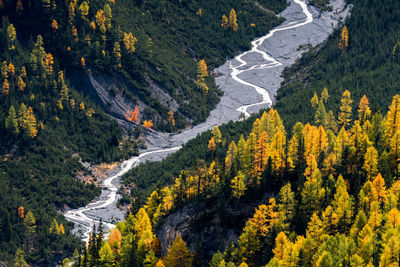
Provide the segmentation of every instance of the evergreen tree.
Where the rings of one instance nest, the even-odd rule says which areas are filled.
[[[28,266],[27,262],[25,260],[25,254],[23,250],[19,248],[18,248],[15,255],[14,262],[14,266],[17,267],[24,267]]]
[[[166,256],[164,258],[164,262],[166,267],[191,267],[192,265],[193,259],[193,255],[192,255],[187,247],[186,243],[179,235],[174,241],[170,247],[168,248],[168,252]]]
[[[14,106],[11,105],[10,109],[9,110],[9,114],[6,119],[5,122],[5,124],[6,128],[10,129],[14,134],[18,134],[19,132],[18,122],[16,112]]]
[[[349,124],[351,120],[352,110],[351,103],[352,105],[353,101],[351,98],[351,95],[349,91],[347,89],[343,94],[342,96],[340,109],[340,113],[338,119],[340,125],[346,128]]]

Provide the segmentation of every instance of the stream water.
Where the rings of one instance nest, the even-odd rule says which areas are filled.
[[[289,0],[289,6],[279,15],[286,19],[284,23],[272,30],[267,35],[253,40],[251,49],[228,61],[215,71],[222,75],[216,79],[217,84],[224,92],[224,96],[205,122],[175,135],[153,132],[146,137],[150,148],[141,152],[139,156],[131,158],[125,161],[106,179],[101,183],[102,193],[96,200],[81,208],[66,211],[64,215],[67,219],[75,223],[75,233],[81,236],[82,240],[87,242],[94,224],[98,224],[101,217],[106,229],[114,228],[115,222],[123,219],[123,213],[117,209],[116,204],[119,197],[118,192],[119,178],[132,168],[143,162],[161,160],[169,154],[179,150],[183,144],[195,137],[199,134],[210,129],[214,126],[223,124],[231,120],[236,121],[271,105],[275,94],[279,87],[282,80],[281,74],[284,68],[291,65],[306,50],[298,48],[305,45],[316,45],[322,42],[327,38],[339,21],[347,16],[350,8],[345,8],[344,0],[331,0],[332,11],[322,13],[301,0]]]

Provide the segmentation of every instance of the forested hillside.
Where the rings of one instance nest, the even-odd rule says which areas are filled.
[[[125,1],[102,0],[78,1],[44,0],[40,1],[20,0],[0,0],[1,31],[0,38],[1,71],[0,82],[0,214],[0,261],[14,263],[19,266],[52,264],[80,246],[80,241],[70,233],[72,226],[59,213],[59,209],[81,207],[99,194],[100,189],[90,182],[79,181],[75,176],[91,176],[92,172],[82,167],[82,162],[91,163],[114,162],[137,153],[137,142],[129,138],[123,138],[123,132],[116,122],[104,114],[108,104],[100,107],[95,104],[85,83],[79,77],[110,77],[119,86],[106,89],[111,96],[120,95],[129,101],[132,108],[118,117],[147,128],[173,131],[204,120],[218,101],[220,93],[215,86],[211,70],[242,49],[248,49],[251,40],[282,21],[273,14],[285,8],[285,1],[260,1],[268,11],[262,9],[252,1],[220,1],[206,4],[200,1]]]
[[[27,261],[34,263],[43,263],[71,249],[78,244],[78,240],[69,233],[70,227],[57,213],[57,209],[67,206],[77,207],[86,203],[96,196],[100,190],[92,185],[86,185],[75,178],[77,172],[83,169],[79,159],[96,163],[119,160],[123,154],[118,147],[123,133],[115,122],[105,116],[102,111],[76,91],[69,87],[65,74],[60,68],[58,60],[45,50],[43,38],[39,35],[26,47],[22,46],[17,39],[18,33],[12,24],[6,19],[2,24],[0,39],[1,67],[0,120],[1,155],[0,192],[0,250],[2,259],[13,258],[17,247],[25,251]],[[54,218],[63,223],[63,234],[49,234],[49,228]]]
[[[302,56],[297,64],[284,71],[285,83],[278,91],[274,105],[281,116],[284,124],[290,131],[296,122],[309,123],[315,121],[315,111],[310,100],[316,92],[321,93],[326,87],[330,96],[324,107],[328,116],[330,109],[334,114],[339,112],[341,94],[348,89],[352,94],[354,101],[358,102],[364,93],[370,97],[372,111],[385,111],[391,100],[391,96],[397,92],[400,84],[397,78],[400,73],[399,51],[400,29],[399,25],[400,21],[398,2],[393,3],[389,0],[381,1],[369,0],[367,6],[363,1],[353,0],[354,5],[351,16],[346,20],[347,36],[347,45],[340,49],[343,27],[336,30],[325,43],[315,48]],[[157,173],[162,181],[169,181],[180,171],[172,166],[194,167],[196,162],[187,160],[188,156],[206,160],[204,149],[207,145],[206,138],[201,136],[191,142],[174,156],[160,163],[152,163],[144,165],[132,171],[125,181],[132,182],[135,178],[142,185],[142,181],[152,181],[152,173]],[[230,128],[242,129],[242,122],[234,123]],[[232,132],[221,128],[221,132],[225,136]],[[222,150],[227,151],[227,143]],[[243,127],[245,134],[248,127]],[[353,108],[353,117],[356,111]],[[320,3],[326,5],[324,1]]]
[[[339,44],[342,32],[342,27],[333,33],[326,43],[302,56],[298,64],[288,69],[285,74],[286,83],[278,92],[275,105],[286,125],[291,128],[298,120],[304,123],[313,121],[313,113],[309,99],[313,96],[314,91],[321,93],[326,86],[330,93],[330,98],[326,106],[328,110],[332,110],[335,114],[339,109],[339,100],[344,90],[349,90],[352,94],[355,101],[359,101],[363,94],[367,94],[371,101],[371,108],[375,111],[379,110],[384,111],[391,101],[391,97],[400,87],[399,77],[400,71],[398,43],[400,39],[400,5],[399,1],[383,0],[371,0],[365,1],[354,0],[350,1],[354,6],[351,16],[345,23],[348,30],[348,45],[339,50]]]
[[[268,12],[263,11],[251,1],[221,1],[205,4],[200,1],[115,1],[108,0],[86,1],[23,1],[6,1],[3,5],[2,14],[7,16],[24,39],[41,34],[45,41],[45,46],[69,73],[86,67],[87,71],[96,75],[107,74],[117,81],[115,86],[107,89],[112,96],[120,95],[131,103],[132,109],[138,106],[139,116],[134,122],[152,121],[155,128],[170,131],[182,128],[188,124],[197,123],[206,119],[211,109],[217,104],[220,93],[215,86],[212,75],[204,74],[198,71],[198,65],[202,59],[211,70],[242,49],[248,49],[251,39],[266,32],[273,26],[278,24],[282,21]],[[286,1],[276,0],[271,2],[271,7],[276,11],[283,10]],[[175,122],[172,126],[169,120],[171,110],[173,113]],[[123,119],[125,114],[116,114]],[[222,21],[224,14],[227,21]],[[81,71],[80,75],[84,76],[85,72]]]
[[[282,123],[291,134],[284,133],[283,158],[274,152],[273,138],[267,133],[265,145],[266,156],[260,173],[256,168],[243,170],[240,163],[233,163],[233,174],[225,172],[228,156],[232,151],[239,151],[238,137],[228,138],[233,129],[243,129],[244,134],[250,130],[245,121],[221,127],[222,143],[208,144],[212,135],[208,132],[193,140],[179,152],[162,162],[144,165],[132,171],[125,178],[127,184],[137,180],[139,187],[144,189],[154,186],[153,173],[162,178],[144,209],[158,227],[168,215],[181,210],[186,203],[206,199],[213,203],[227,202],[227,209],[240,207],[239,203],[257,203],[267,196],[274,196],[258,208],[254,216],[241,226],[243,233],[237,231],[239,243],[228,247],[214,257],[211,266],[237,266],[245,262],[252,267],[268,263],[272,266],[297,265],[329,266],[339,264],[354,266],[387,266],[398,263],[397,250],[398,228],[395,222],[398,218],[398,203],[396,190],[397,170],[395,131],[392,114],[397,112],[398,97],[391,98],[398,91],[399,53],[399,5],[391,1],[355,1],[351,17],[322,45],[313,49],[302,57],[295,66],[285,71],[285,83],[278,93],[275,109],[282,117]],[[306,150],[311,151],[320,134],[325,135],[325,150],[314,155],[315,162],[306,157]],[[246,141],[256,144],[260,133],[255,125],[253,132],[257,138],[249,136]],[[364,110],[372,111],[367,120],[358,114]],[[141,195],[132,190],[131,201]],[[392,100],[391,109],[386,117],[380,115],[385,113]],[[293,161],[293,154],[301,156],[302,160]],[[172,166],[180,166],[186,170],[179,175],[180,171]],[[338,143],[342,143],[342,151],[337,155]],[[338,122],[348,125],[342,131]],[[162,189],[168,182],[175,185]],[[235,145],[229,146],[231,140],[236,141]],[[227,224],[221,227],[227,229],[232,226]],[[364,94],[368,95],[372,102],[368,101]],[[194,253],[193,244],[188,244]],[[299,120],[306,125],[296,124]],[[197,259],[188,256],[189,261]]]
[[[229,245],[224,252],[217,252],[210,262],[211,266],[322,266],[391,266],[399,263],[399,194],[398,190],[400,130],[400,95],[394,96],[387,115],[371,111],[368,99],[365,95],[357,105],[353,104],[350,92],[345,90],[341,99],[340,112],[334,116],[330,124],[324,125],[320,120],[313,124],[296,123],[291,134],[287,133],[277,110],[271,109],[254,122],[249,136],[241,136],[238,142],[231,142],[224,157],[219,157],[215,151],[224,142],[218,128],[214,129],[207,148],[212,159],[211,164],[201,164],[195,169],[182,171],[172,185],[155,190],[149,197],[145,205],[134,215],[129,215],[126,221],[118,223],[109,240],[99,247],[93,237],[87,251],[71,261],[85,261],[103,264],[135,265],[178,266],[183,262],[188,266],[200,264],[203,258],[196,257],[195,244],[190,244],[191,252],[183,240],[189,233],[184,231],[172,238],[176,240],[169,244],[160,243],[155,232],[169,214],[176,212],[189,203],[196,201],[209,201],[213,203],[223,203],[224,211],[219,223],[230,223],[229,208],[243,202],[265,201],[255,211],[254,215],[243,226],[243,231],[238,238],[238,243]],[[316,99],[322,107],[329,99],[325,93]],[[216,222],[207,220],[200,228]],[[358,117],[351,118],[355,108]],[[168,253],[161,253],[168,246]]]

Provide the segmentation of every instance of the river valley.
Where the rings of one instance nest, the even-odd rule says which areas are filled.
[[[309,47],[322,43],[339,23],[343,19],[350,13],[350,7],[345,7],[344,0],[331,0],[332,11],[321,12],[314,7],[301,0],[290,0],[287,8],[279,16],[285,17],[285,22],[265,35],[252,41],[252,48],[230,60],[213,72],[219,74],[216,83],[224,93],[219,104],[210,114],[205,122],[177,134],[170,134],[155,132],[149,133],[147,137],[148,148],[140,152],[139,156],[130,158],[119,165],[108,178],[101,183],[102,194],[91,203],[83,207],[65,212],[64,216],[76,225],[75,231],[86,243],[93,228],[102,219],[106,229],[113,228],[116,222],[123,219],[124,214],[115,206],[119,196],[117,192],[120,177],[139,164],[148,161],[157,161],[178,150],[188,141],[194,138],[199,134],[212,128],[213,126],[242,119],[271,105],[282,81],[281,75],[284,68],[293,64]]]

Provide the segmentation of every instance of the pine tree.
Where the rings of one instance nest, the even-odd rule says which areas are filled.
[[[238,29],[238,26],[236,13],[234,9],[231,9],[229,16],[229,27],[231,27],[235,33]]]
[[[24,219],[23,223],[25,227],[27,242],[29,248],[31,249],[33,244],[33,239],[36,232],[36,220],[32,212],[29,210],[26,215]]]
[[[207,65],[204,59],[201,59],[198,64],[198,72],[201,77],[207,77],[208,75]]]
[[[110,30],[111,26],[112,14],[112,10],[110,6],[111,5],[105,4],[104,7],[104,16],[105,14],[107,28],[109,28]]]
[[[245,176],[240,170],[237,175],[231,181],[231,185],[232,193],[233,197],[240,199],[245,193],[247,189],[245,182]]]
[[[2,91],[4,95],[8,95],[9,93],[9,91],[10,87],[7,79],[5,79],[3,83],[2,90]]]
[[[132,33],[126,33],[124,32],[123,42],[124,42],[125,47],[129,54],[130,53],[134,53],[136,49],[135,45],[137,41],[137,38],[132,35]]]
[[[24,66],[22,67],[21,68],[20,76],[23,78],[26,78],[27,76],[26,69]]]
[[[324,226],[321,220],[316,213],[313,213],[307,227],[306,234],[306,239],[304,243],[304,249],[303,264],[306,266],[312,266],[313,258],[314,256],[317,252],[320,247],[320,246],[324,239],[325,234],[324,233]]]
[[[14,43],[16,39],[16,31],[13,25],[14,24],[10,24],[7,28],[7,33],[9,45],[9,50],[13,50],[15,49],[15,45]]]
[[[385,182],[383,178],[380,173],[376,176],[376,177],[372,182],[372,192],[373,200],[378,202],[379,203],[384,203],[386,198],[386,191]]]
[[[69,98],[69,90],[66,84],[62,81],[61,83],[60,96],[62,101],[70,99]]]
[[[312,98],[311,99],[311,103],[313,108],[317,108],[319,101],[318,96],[316,92],[314,92],[314,94]]]
[[[109,243],[104,243],[104,244],[99,251],[100,259],[102,266],[112,266],[115,258]]]
[[[325,86],[321,94],[321,98],[325,104],[326,104],[329,97],[329,95],[328,90]]]
[[[73,1],[71,1],[68,8],[68,20],[71,25],[72,25],[75,17],[75,2]]]
[[[279,192],[278,199],[279,224],[282,231],[289,231],[292,222],[295,217],[296,213],[296,204],[295,195],[293,191],[291,189],[291,184],[289,183],[284,186],[283,186]]]
[[[269,200],[269,204],[267,205],[260,205],[255,211],[254,216],[250,220],[254,225],[256,227],[257,233],[261,236],[266,236],[273,226],[278,223],[279,219],[279,214],[277,210],[278,206],[277,208],[276,202],[274,198],[270,198]]]
[[[384,244],[384,247],[383,252],[380,259],[379,266],[398,266],[399,264],[399,257],[400,247],[399,234],[391,236]]]
[[[191,267],[192,265],[193,259],[193,255],[192,255],[187,247],[186,242],[182,240],[182,239],[179,235],[174,241],[170,247],[168,248],[168,252],[166,256],[164,258],[164,262],[166,267]]]
[[[45,69],[48,75],[51,75],[53,71],[54,58],[53,57],[51,53],[47,53],[49,54],[46,54],[44,62]]]
[[[400,95],[395,95],[393,98],[391,105],[389,107],[388,113],[387,113],[385,121],[385,136],[386,134],[388,140],[390,140],[395,133],[397,129],[400,129]]]
[[[118,254],[120,252],[121,246],[122,237],[121,233],[118,228],[115,228],[112,232],[109,238],[109,243],[111,247],[114,252],[114,254]]]
[[[64,227],[62,223],[60,223],[58,231],[59,236],[60,235],[65,235],[65,231]]]
[[[23,120],[26,121],[26,128],[24,129],[26,134],[31,138],[35,138],[37,135],[38,130],[37,129],[36,119],[33,112],[32,107],[29,107],[26,114],[26,118]]]
[[[318,106],[315,115],[315,124],[317,125],[321,125],[325,126],[327,121],[327,115],[324,103],[322,99],[323,98],[321,98],[318,103]]]
[[[159,259],[156,264],[155,267],[165,267],[165,266],[164,262],[160,259]]]
[[[215,151],[216,147],[215,141],[214,137],[211,137],[211,139],[209,141],[207,148],[208,151]]]
[[[302,199],[302,207],[301,207],[303,211],[306,216],[311,216],[315,212],[320,211],[322,204],[323,199],[324,201],[325,195],[325,190],[322,186],[322,180],[320,172],[317,168],[313,170],[310,170],[310,174],[307,178],[305,184],[304,182],[304,187],[301,193]],[[312,166],[316,165],[315,159],[313,161],[314,163],[307,165]],[[309,167],[312,169],[314,167]]]
[[[79,8],[79,12],[83,20],[87,20],[87,17],[89,13],[89,6],[87,2],[85,1],[84,1],[80,4]]]
[[[288,242],[290,242],[284,232],[280,232],[277,236],[275,240],[275,247],[273,250],[274,256],[278,261],[282,261],[285,253],[285,251],[287,248]]]
[[[11,106],[9,110],[9,114],[5,121],[5,124],[6,128],[11,130],[13,134],[18,134],[19,132],[18,122],[16,113],[15,109],[11,104]]]
[[[1,67],[1,74],[4,79],[7,79],[8,77],[8,68],[7,61],[3,61]]]
[[[58,22],[54,19],[51,24],[51,28],[55,31],[57,31],[59,27],[58,26]]]
[[[121,62],[121,51],[119,42],[115,42],[114,44],[113,53],[115,58],[116,64],[120,69],[122,67]]]
[[[221,19],[221,27],[227,28],[228,26],[229,28],[229,23],[228,19],[225,14],[224,14]]]
[[[19,248],[16,251],[15,257],[14,260],[14,266],[17,267],[24,267],[28,266],[27,262],[25,260],[25,254],[23,250]]]
[[[172,110],[169,110],[168,115],[168,120],[170,124],[174,127],[175,125],[175,121],[174,114]]]
[[[352,201],[350,195],[348,194],[345,182],[340,174],[336,183],[336,191],[334,195],[334,198],[331,204],[332,208],[332,218],[333,228],[334,228],[340,231],[346,231],[350,226],[353,214],[352,205]]]
[[[22,219],[25,217],[24,208],[25,207],[21,206],[19,208],[18,206],[17,213],[18,213],[18,217]]]
[[[10,62],[8,66],[8,72],[10,75],[10,77],[13,77],[15,73],[15,66]]]
[[[390,155],[392,156],[394,163],[395,166],[394,175],[396,179],[399,175],[400,167],[399,162],[400,164],[400,130],[396,130],[395,134],[393,136],[390,141]]]
[[[242,233],[239,237],[238,241],[239,245],[239,254],[241,261],[251,263],[249,264],[254,264],[257,260],[257,256],[260,249],[260,242],[259,238],[257,234],[257,230],[255,226],[251,221],[247,221]]]
[[[343,94],[342,96],[340,110],[341,111],[339,115],[338,120],[340,125],[346,128],[349,124],[351,120],[352,110],[351,103],[352,105],[353,101],[351,98],[351,95],[349,91],[347,89]]]
[[[361,99],[359,104],[358,115],[360,121],[363,121],[369,118],[371,114],[371,110],[370,110],[368,98],[367,99],[366,95],[363,95],[363,96]]]
[[[370,180],[377,175],[378,169],[378,153],[376,149],[372,146],[368,148],[367,151],[364,156],[364,162],[363,169],[366,171],[367,175],[367,179]]]
[[[345,26],[347,25],[343,26],[341,33],[341,37],[339,43],[339,49],[343,50],[343,49],[348,47],[348,39],[349,39],[347,26]]]
[[[57,219],[53,219],[53,220],[49,229],[49,233],[56,234],[58,234],[59,230],[59,226],[56,220]]]
[[[21,128],[25,130],[27,127],[27,120],[26,122],[27,114],[27,109],[24,103],[23,102],[20,106],[18,113],[18,123]]]
[[[17,80],[17,84],[18,90],[23,91],[24,91],[25,87],[26,89],[26,84],[22,78],[22,76],[20,75]]]
[[[147,120],[143,121],[143,127],[147,129],[151,129],[153,127],[153,123],[152,120]]]

